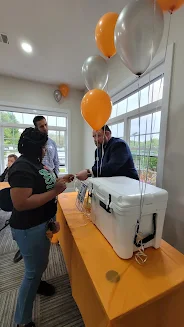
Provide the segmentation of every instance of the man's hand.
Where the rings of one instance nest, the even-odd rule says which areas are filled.
[[[62,177],[58,179],[62,179],[65,183],[69,183],[73,181],[74,179],[74,175],[72,174],[69,174],[65,175]]]
[[[84,171],[80,171],[76,176],[79,180],[83,181],[87,179],[88,177],[88,171],[86,170],[82,170]]]

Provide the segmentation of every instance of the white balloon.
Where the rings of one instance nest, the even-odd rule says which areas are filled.
[[[124,63],[134,74],[139,75],[143,74],[147,70],[157,51],[161,41],[163,33],[164,27],[164,20],[163,13],[161,9],[156,0],[132,0],[129,4],[125,6],[120,15],[117,21],[115,29],[115,44],[117,52]]]
[[[84,77],[86,87],[90,90],[95,89],[104,89],[108,81],[108,66],[106,60],[100,56],[92,56],[88,58],[87,58],[84,63],[82,69],[82,73]]]
[[[61,90],[55,90],[54,93],[54,97],[57,102],[60,102],[61,98],[62,100],[62,95],[60,91]]]

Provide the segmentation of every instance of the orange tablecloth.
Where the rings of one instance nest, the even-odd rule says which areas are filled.
[[[10,187],[9,183],[7,182],[0,182],[0,190],[2,190],[2,189]]]
[[[184,294],[184,256],[172,247],[163,241],[160,250],[151,249],[147,249],[148,261],[142,267],[137,263],[133,257],[131,260],[122,260],[115,253],[109,244],[95,226],[76,209],[75,205],[76,193],[60,194],[57,216],[57,220],[61,223],[61,229],[58,234],[58,238],[63,252],[70,278],[73,296],[81,312],[86,327],[174,327],[184,327],[184,312],[183,308]],[[106,277],[107,272],[112,270],[115,271],[120,275],[120,280],[115,283],[108,281]]]

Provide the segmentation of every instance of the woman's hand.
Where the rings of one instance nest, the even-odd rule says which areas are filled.
[[[55,224],[55,228],[53,232],[53,234],[58,233],[60,230],[60,226],[59,222],[56,221]]]
[[[59,178],[56,182],[54,188],[54,189],[56,193],[56,195],[58,195],[63,192],[64,192],[65,188],[66,190],[66,185],[64,180],[63,178]]]
[[[66,182],[64,183],[69,183],[73,181],[74,179],[74,175],[72,174],[69,174],[65,175],[59,179],[62,179]]]

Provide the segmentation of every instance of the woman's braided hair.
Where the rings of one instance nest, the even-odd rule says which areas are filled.
[[[42,148],[45,146],[48,139],[48,137],[46,133],[42,133],[38,130],[31,127],[30,128],[26,128],[21,135],[18,144],[18,149],[19,153],[24,155],[25,156],[30,158],[42,160]]]

